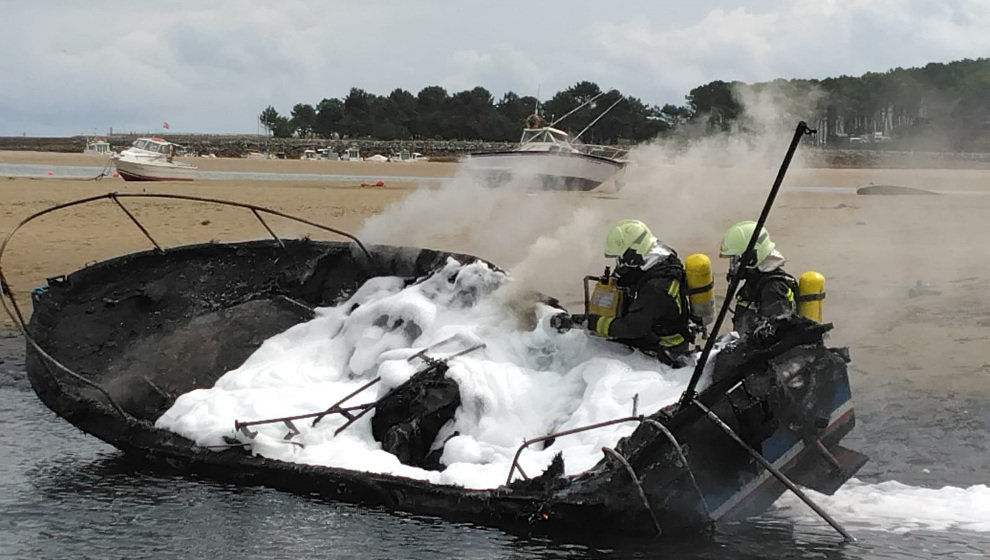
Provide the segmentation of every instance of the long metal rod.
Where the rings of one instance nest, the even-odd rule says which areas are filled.
[[[165,253],[161,247],[151,235],[148,231],[140,222],[119,200],[116,193],[111,193],[110,198],[127,216],[139,229],[154,246],[159,253]]]
[[[714,323],[690,380],[679,404],[677,409],[683,409],[697,396],[696,388],[717,339],[718,334],[742,276],[741,271],[731,277],[720,311]],[[745,250],[741,256],[742,262],[746,262],[753,251],[760,232],[768,216],[797,146],[804,135],[814,133],[802,120],[796,127],[794,134],[767,199]]]
[[[764,467],[768,471],[831,526],[849,542],[857,540],[826,512],[805,494],[778,469],[758,452],[742,440],[731,427],[724,423],[721,418],[697,399],[692,399],[692,403],[700,409],[706,416]]]
[[[600,114],[594,119],[583,129],[579,133],[572,138],[577,141],[583,134],[593,126],[613,108],[624,99],[620,97],[604,111]]]
[[[261,420],[246,421],[242,422],[235,419],[235,430],[239,430],[243,427],[248,427],[258,425],[277,423],[282,423],[289,421],[312,418],[332,413],[338,413],[343,415],[348,414],[353,410],[362,410],[372,403],[342,407],[336,405],[325,411],[309,413]]]
[[[334,431],[334,436],[336,436],[366,414],[377,407],[377,406],[385,397],[367,405],[367,407],[357,414],[351,417],[341,426]]]
[[[283,241],[279,238],[260,215],[257,209],[252,208],[251,210],[254,215],[271,236],[279,245],[283,250],[285,247]]]
[[[571,110],[564,115],[550,123],[551,128],[552,127],[583,107],[595,101],[598,97],[602,96],[606,92],[599,92],[599,93]]]
[[[380,381],[381,377],[377,376],[349,394],[345,396],[323,411],[314,415],[315,417],[311,424],[311,428],[315,426],[327,415],[336,412],[342,403],[346,401],[374,385]]]

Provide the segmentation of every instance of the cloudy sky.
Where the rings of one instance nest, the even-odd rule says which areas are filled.
[[[498,99],[508,91],[545,98],[584,79],[638,98],[649,105],[682,104],[689,89],[713,80],[754,82],[779,78],[820,78],[990,56],[990,0],[753,0],[745,3],[722,0],[629,0],[617,2],[576,0],[422,1],[167,1],[163,2],[47,0],[0,0],[0,135],[58,136],[126,131],[158,131],[165,120],[173,132],[258,133],[258,114],[270,104],[287,116],[296,103],[316,104],[324,98],[344,98],[352,86],[382,96],[399,87],[416,94],[425,86],[440,85],[452,93],[482,85]]]

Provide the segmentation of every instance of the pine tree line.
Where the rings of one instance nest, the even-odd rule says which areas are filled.
[[[428,86],[415,95],[399,88],[382,97],[354,87],[344,99],[324,99],[315,106],[296,103],[289,116],[281,115],[270,105],[259,116],[262,125],[276,137],[347,138],[469,140],[510,142],[518,139],[525,119],[536,111],[549,123],[567,115],[557,126],[574,133],[595,124],[581,135],[584,142],[599,144],[637,143],[672,134],[692,135],[752,130],[774,119],[790,124],[802,119],[818,129],[818,142],[827,146],[890,145],[900,148],[990,151],[990,58],[929,64],[921,68],[897,68],[882,73],[870,72],[858,77],[845,76],[821,79],[796,79],[754,83],[714,81],[694,88],[687,94],[684,105],[650,105],[616,90],[602,91],[596,83],[582,81],[544,101],[510,92],[497,101],[483,86],[451,94],[439,86]],[[567,114],[590,99],[594,102]]]

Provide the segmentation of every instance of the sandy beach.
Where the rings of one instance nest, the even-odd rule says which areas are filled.
[[[629,173],[626,187],[619,192],[607,185],[588,193],[540,193],[471,189],[436,185],[436,177],[456,178],[457,164],[201,159],[193,161],[203,170],[285,173],[312,173],[366,176],[368,180],[201,180],[185,183],[127,183],[115,177],[96,180],[0,178],[0,230],[6,236],[23,218],[53,205],[109,192],[189,194],[256,204],[361,235],[363,241],[428,246],[471,253],[509,269],[523,283],[557,297],[576,313],[580,305],[581,276],[599,273],[606,262],[600,255],[601,238],[611,220],[639,216],[682,255],[703,251],[713,258],[718,289],[725,293],[725,262],[714,258],[721,231],[736,220],[756,219],[776,170],[771,168],[735,169],[639,169]],[[773,239],[789,261],[787,269],[795,275],[812,268],[826,275],[825,320],[835,323],[831,343],[851,347],[853,385],[900,383],[949,395],[954,391],[990,392],[990,302],[985,290],[990,280],[990,263],[983,224],[990,207],[990,170],[805,169],[793,167],[767,223]],[[29,314],[30,290],[51,276],[68,273],[88,263],[152,246],[112,201],[105,200],[40,218],[13,235],[2,257],[2,271],[24,312]],[[206,240],[237,240],[263,237],[267,234],[249,211],[162,199],[124,201],[162,247]],[[102,166],[106,158],[76,154],[0,152],[0,163]],[[937,195],[859,196],[854,188],[870,184],[937,190]],[[270,225],[281,235],[331,235],[275,218]],[[361,187],[385,175],[409,178],[380,187]],[[701,179],[707,187],[687,186],[686,177]],[[9,330],[13,323],[4,315],[2,327]]]

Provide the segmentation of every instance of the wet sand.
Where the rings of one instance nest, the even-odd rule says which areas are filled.
[[[834,187],[835,191],[815,192],[782,191],[769,221],[776,245],[789,258],[788,270],[796,275],[810,268],[826,275],[825,320],[836,323],[830,342],[851,347],[853,384],[880,387],[894,383],[950,396],[953,391],[971,391],[990,396],[990,261],[984,224],[990,207],[990,170],[791,169],[787,187]],[[293,180],[203,180],[186,183],[127,183],[111,177],[100,180],[0,178],[0,230],[4,235],[30,214],[59,203],[113,191],[189,194],[256,204],[352,232],[419,188],[436,188],[413,181],[361,188],[359,181]],[[29,292],[47,277],[67,273],[88,263],[151,246],[115,204],[107,200],[38,219],[14,235],[2,258],[2,270],[23,309],[29,314]],[[249,211],[209,207],[170,200],[127,200],[126,204],[163,246],[207,240],[237,240],[264,237],[266,233]],[[194,159],[201,169],[217,170],[365,175],[372,184],[378,176],[449,177],[456,173],[456,163],[394,163],[211,159]],[[623,194],[606,191],[586,193],[540,193],[539,198],[566,213],[582,207],[608,206],[608,212],[639,216],[637,203]],[[502,247],[495,252],[456,227],[438,242],[446,249],[464,251],[498,262],[512,262],[531,247]],[[666,233],[663,238],[685,255],[700,250],[714,257],[719,224],[705,224]],[[0,152],[0,162],[45,163],[56,165],[101,165],[106,158],[76,154]],[[861,196],[849,189],[871,183],[934,190],[944,193],[936,196]],[[550,286],[557,290],[550,293],[571,305],[580,300],[580,276]],[[308,228],[273,218],[271,225],[281,235],[330,236]],[[572,242],[597,246],[603,231],[582,231],[583,238]],[[714,258],[718,287],[724,292],[724,262]],[[513,195],[520,206],[532,202],[532,194]],[[477,216],[476,226],[486,228],[485,215]],[[561,274],[548,262],[546,276]],[[8,330],[13,324],[4,314],[1,327]],[[498,238],[498,229],[490,228],[488,237]],[[753,217],[748,207],[738,218]],[[585,273],[598,273],[601,262]]]

